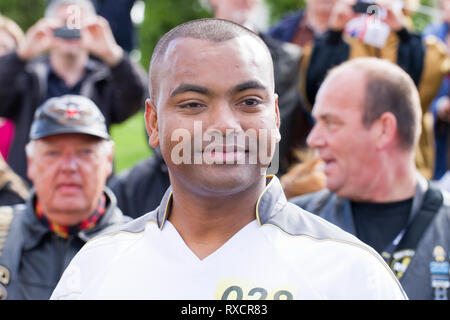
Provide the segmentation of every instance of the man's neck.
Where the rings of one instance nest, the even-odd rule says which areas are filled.
[[[58,54],[54,54],[50,53],[50,62],[53,72],[65,82],[68,87],[72,87],[81,80],[85,72],[85,69],[88,58],[88,56],[66,56]]]
[[[383,203],[399,201],[408,199],[414,196],[417,184],[416,169],[413,156],[409,157],[405,156],[401,162],[400,157],[394,161],[388,159],[382,160],[378,169],[372,171],[377,172],[373,177],[369,184],[362,194],[357,197],[354,197],[350,200],[357,201]]]
[[[191,250],[201,259],[205,258],[215,251],[241,229],[256,218],[256,204],[258,199],[265,187],[265,179],[262,180],[244,191],[235,194],[224,196],[200,196],[177,187],[177,184],[172,184],[173,192],[173,204],[169,219]]]

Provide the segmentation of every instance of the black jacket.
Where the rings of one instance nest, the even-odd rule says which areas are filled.
[[[348,60],[350,57],[351,46],[344,40],[341,32],[336,32],[330,30],[322,36],[316,37],[307,72],[306,91],[307,99],[310,105],[314,105],[316,95],[328,71],[332,68]],[[410,75],[418,87],[421,79],[424,64],[425,48],[421,38],[418,34],[410,33],[405,28],[397,33],[399,40],[397,51],[397,59],[396,63]]]
[[[160,204],[165,192],[170,185],[168,170],[166,165],[158,148],[154,150],[154,155],[139,162],[136,166],[117,175],[107,184],[117,197],[118,206],[125,215],[136,218],[153,210]]]
[[[303,143],[306,139],[306,134],[312,126],[312,120],[303,107],[303,101],[299,91],[299,83],[300,61],[302,54],[301,49],[295,45],[277,40],[267,34],[261,33],[259,35],[268,47],[272,57],[274,68],[275,86],[275,90],[279,98],[278,103],[281,122],[280,126],[281,140],[278,146],[279,156],[279,170],[276,174],[279,176],[287,172],[288,168],[297,161],[292,150],[296,148],[306,147]]]
[[[4,207],[13,209],[13,216],[5,242],[0,251],[0,274],[6,270],[9,274],[6,281],[0,281],[0,292],[6,290],[6,299],[19,300],[37,300],[48,299],[56,286],[63,272],[71,260],[86,242],[101,233],[131,220],[122,214],[116,205],[116,200],[111,191],[105,188],[105,193],[107,197],[107,207],[104,215],[97,226],[92,229],[82,231],[66,240],[58,236],[38,220],[34,208],[35,195],[33,191],[26,204],[21,204],[11,207]],[[8,224],[5,218],[4,208],[0,208],[0,220],[3,226]]]

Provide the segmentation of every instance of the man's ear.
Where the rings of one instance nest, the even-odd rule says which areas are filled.
[[[277,131],[276,140],[278,143],[281,139],[281,134],[279,128],[280,130],[281,121],[278,104],[278,96],[279,95],[275,94],[275,111],[276,121]]]
[[[33,161],[31,157],[27,156],[27,176],[32,182],[34,179],[35,167]]]
[[[379,149],[383,149],[387,147],[393,143],[397,139],[398,133],[397,135],[398,127],[397,120],[395,116],[390,112],[385,112],[377,119],[373,125],[373,129],[375,133],[376,143],[376,147]]]
[[[35,146],[36,142],[32,141],[30,141],[25,147],[27,151],[26,151],[27,171],[27,177],[32,181],[34,181],[36,166],[35,168],[35,164],[33,160],[33,156],[31,153],[35,152]]]
[[[111,140],[109,143],[110,143],[111,151],[108,155],[107,160],[108,161],[107,176],[109,176],[113,173],[114,167],[114,159],[115,145],[114,141]]]
[[[149,144],[152,148],[156,148],[159,144],[159,140],[158,121],[157,109],[156,107],[151,100],[152,99],[147,99],[146,101],[145,112],[145,124],[146,128],[149,138]]]

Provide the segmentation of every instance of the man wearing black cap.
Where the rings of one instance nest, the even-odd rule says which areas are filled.
[[[115,197],[111,191],[105,187],[106,179],[112,170],[113,144],[108,134],[103,116],[93,101],[81,96],[68,95],[48,100],[36,112],[30,133],[30,141],[26,147],[28,166],[28,176],[32,180],[34,188],[25,204],[11,207],[0,207],[0,299],[48,299],[63,271],[74,256],[86,241],[108,228],[129,221],[117,207]]]

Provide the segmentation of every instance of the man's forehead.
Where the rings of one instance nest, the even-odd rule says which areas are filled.
[[[150,69],[150,90],[153,101],[157,105],[171,93],[179,84],[186,83],[219,88],[219,86],[226,87],[249,81],[257,81],[264,85],[269,91],[274,91],[274,79],[272,59],[267,47],[252,35],[245,35],[232,38],[228,40],[218,41],[199,39],[192,37],[176,37],[162,47],[161,51],[153,57]],[[218,82],[219,78],[230,80]]]
[[[358,75],[347,73],[336,75],[324,82],[318,92],[313,110],[313,116],[316,117],[323,116],[326,114],[334,114],[339,115],[339,113],[345,110],[362,110],[365,96],[365,82],[362,77],[362,74]]]
[[[334,97],[332,98],[336,99],[351,100],[360,99],[364,98],[366,89],[366,76],[364,73],[354,69],[355,68],[348,68],[336,74],[331,74],[322,84],[319,90],[317,95],[317,99]]]
[[[170,61],[177,56],[184,57],[188,54],[192,54],[197,57],[219,56],[228,57],[240,57],[244,53],[253,58],[262,64],[268,64],[271,58],[268,52],[258,40],[249,35],[241,35],[228,40],[220,41],[215,41],[203,39],[199,39],[190,37],[179,37],[172,40],[168,43],[164,56],[164,61]]]
[[[273,67],[270,53],[265,53],[262,45],[258,43],[258,40],[250,36],[240,36],[232,39],[219,42],[192,38],[178,38],[173,40],[169,43],[163,59],[157,68],[153,70],[158,76],[160,81],[164,82],[182,78],[203,77],[206,70],[208,74],[220,77],[216,72],[227,72],[233,70],[232,74],[235,80],[239,79],[239,74],[252,73],[253,80],[257,80],[272,88],[273,76]],[[227,71],[222,68],[224,64],[228,67]]]
[[[52,19],[59,20],[64,23],[69,27],[72,25],[78,28],[77,24],[87,24],[95,15],[95,13],[82,6],[76,4],[72,4],[68,3],[69,4],[63,4],[57,7],[54,12]]]

